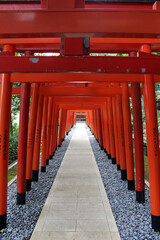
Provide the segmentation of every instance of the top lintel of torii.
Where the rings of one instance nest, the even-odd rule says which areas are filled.
[[[84,1],[78,0],[41,0],[41,2],[29,2],[25,3],[15,2],[10,4],[0,1],[0,22],[4,24],[0,24],[0,38],[28,38],[35,37],[39,38],[46,37],[111,37],[120,38],[125,37],[134,38],[160,38],[160,11],[159,2],[151,3],[134,3],[129,5],[128,3],[104,3],[102,8],[98,5],[85,4]]]

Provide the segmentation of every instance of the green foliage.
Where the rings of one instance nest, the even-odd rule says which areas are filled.
[[[17,117],[18,112],[19,114],[20,108],[20,97],[15,95],[12,96],[11,111],[11,119],[10,132],[13,137],[14,127],[14,123]]]
[[[21,53],[17,52],[16,51],[15,56],[24,56],[24,53]]]
[[[91,53],[88,55],[93,56],[128,56],[128,54],[126,53]]]
[[[160,83],[155,83],[155,89],[156,101],[160,100]]]
[[[15,131],[14,129],[14,133],[12,136],[10,133],[10,137],[9,150],[9,164],[10,164],[16,160],[17,160],[18,148],[18,127]]]
[[[16,121],[17,116],[20,110],[20,97],[15,95],[12,95],[11,112],[11,116],[10,131],[10,135],[9,152],[9,164],[16,160],[17,160],[18,146],[18,137],[19,127]],[[17,83],[16,86],[17,88]]]
[[[8,182],[12,180],[17,174],[17,164],[14,166],[10,169],[9,168],[8,175]]]

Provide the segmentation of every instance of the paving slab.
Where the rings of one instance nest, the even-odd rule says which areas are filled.
[[[35,228],[31,237],[31,240],[42,240],[46,239],[59,240],[119,240],[120,238],[118,231],[112,212],[101,178],[91,146],[86,132],[85,125],[80,123],[76,125],[75,131],[58,172],[47,199]]]

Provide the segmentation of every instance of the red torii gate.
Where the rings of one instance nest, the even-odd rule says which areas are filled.
[[[4,50],[0,55],[1,88],[0,115],[0,219],[0,229],[6,227],[8,154],[10,111],[12,88],[11,82],[21,82],[21,100],[18,163],[21,167],[18,171],[18,187],[17,204],[25,204],[25,190],[29,191],[31,187],[31,178],[38,181],[38,169],[40,149],[41,129],[42,127],[42,160],[41,171],[45,171],[47,160],[55,152],[57,145],[60,145],[65,135],[65,126],[69,120],[71,127],[74,123],[72,108],[89,110],[87,121],[100,144],[104,148],[114,164],[117,163],[117,168],[121,170],[121,178],[124,180],[128,179],[128,189],[134,190],[134,174],[132,138],[129,104],[129,95],[127,83],[131,83],[131,93],[133,101],[134,132],[135,136],[136,168],[136,175],[140,176],[141,185],[136,178],[136,189],[137,201],[144,202],[144,186],[143,149],[141,106],[140,101],[141,95],[139,83],[143,82],[143,92],[145,109],[149,165],[152,227],[156,230],[160,231],[160,171],[159,148],[157,118],[155,98],[154,82],[159,82],[159,71],[160,57],[149,53],[159,49],[160,44],[159,40],[160,28],[159,3],[149,4],[103,4],[103,11],[98,4],[85,4],[84,1],[63,0],[59,1],[44,0],[40,3],[26,4],[14,3],[13,6],[1,3],[0,18],[5,24],[0,26],[0,43]],[[55,89],[47,84],[52,82],[81,83],[87,84],[85,88],[76,86],[71,92],[72,97],[69,97],[69,89]],[[130,53],[128,57],[97,57],[87,55],[93,52],[99,52]],[[61,52],[61,56],[47,57],[32,56],[30,51],[51,52]],[[89,82],[109,82],[114,85],[108,88],[88,87]],[[32,96],[30,110],[29,127],[27,132],[29,110],[30,90],[30,83],[33,83],[32,90]],[[15,50],[25,52],[25,57],[13,57]],[[59,140],[57,144],[59,111],[60,115]],[[27,158],[26,189],[25,182],[26,160]],[[117,83],[121,83],[121,89],[117,87]],[[100,96],[89,97],[96,94]],[[62,37],[62,39],[52,37]],[[135,52],[139,52],[138,56]]]

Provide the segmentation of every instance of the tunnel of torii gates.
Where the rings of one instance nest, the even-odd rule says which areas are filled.
[[[0,77],[1,81],[0,88],[0,229],[6,228],[7,222],[6,216],[7,210],[7,195],[9,132],[12,94],[20,95],[20,112],[17,177],[17,204],[25,204],[26,191],[30,191],[32,181],[38,181],[39,161],[41,148],[41,171],[45,172],[49,162],[58,147],[60,147],[66,135],[75,123],[77,112],[86,113],[86,121],[99,144],[106,153],[112,164],[117,164],[117,170],[121,171],[121,179],[128,182],[128,191],[135,191],[136,199],[139,203],[145,203],[144,182],[144,163],[141,97],[143,96],[144,101],[147,141],[151,208],[152,228],[160,232],[160,159],[155,91],[154,82],[160,82],[160,56],[152,54],[160,50],[160,2],[148,1],[126,2],[96,2],[80,0],[42,0],[40,1],[15,1],[6,2],[0,1]],[[135,165],[133,159],[133,149],[130,105],[129,100],[130,96],[132,98],[134,133],[135,155]],[[126,53],[126,56],[101,56],[99,53]],[[57,56],[35,56],[34,53],[58,53]],[[21,83],[20,87],[12,87],[12,83]],[[15,52],[25,53],[23,56],[15,56]],[[90,53],[98,53],[99,55],[94,56]],[[136,177],[134,177],[134,167]]]

